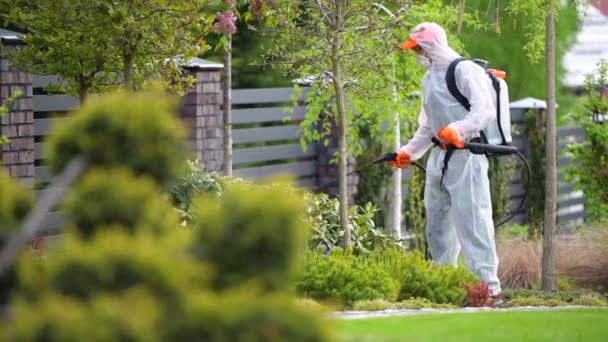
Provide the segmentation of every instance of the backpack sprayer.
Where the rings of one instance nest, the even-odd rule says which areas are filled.
[[[531,173],[528,161],[526,159],[523,155],[515,146],[507,145],[498,145],[470,142],[465,142],[463,148],[452,147],[455,149],[463,149],[471,151],[475,151],[478,153],[483,152],[494,156],[516,154],[523,162],[527,169],[528,181],[526,189],[518,206],[509,216],[495,225],[495,227],[499,227],[513,218],[517,212],[521,210],[525,202],[529,190]],[[377,158],[373,161],[351,172],[347,173],[347,176],[373,165],[388,161],[392,161],[396,160],[397,153],[393,152],[389,152]],[[336,182],[337,182],[337,178],[311,189],[314,191],[318,190]],[[418,161],[412,161],[411,164],[415,166],[425,174],[427,173],[425,169]]]
[[[510,110],[509,106],[508,87],[504,79],[507,75],[504,71],[488,68],[490,62],[480,59],[471,60],[483,68],[490,79],[495,95],[492,99],[496,108],[496,118],[492,120],[486,128],[479,132],[481,142],[465,142],[463,148],[450,145],[449,150],[466,149],[475,154],[484,154],[489,157],[517,154],[527,168],[528,182],[523,196],[516,210],[506,218],[494,226],[498,227],[512,219],[522,208],[525,202],[530,186],[531,171],[527,160],[516,147],[512,146]],[[457,65],[466,59],[458,58],[450,63],[445,78],[446,85],[451,95],[469,112],[471,107],[469,101],[459,90],[456,81],[455,70]],[[396,159],[397,153],[389,152],[379,157],[373,161],[347,174],[348,175],[359,171],[372,165],[387,161],[392,161]],[[320,189],[337,181],[335,179],[314,188],[313,191]],[[425,168],[415,160],[410,163],[426,173]],[[446,154],[444,161],[444,173],[449,159],[451,152]]]

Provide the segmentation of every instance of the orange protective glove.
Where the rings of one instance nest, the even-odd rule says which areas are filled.
[[[397,153],[395,160],[391,161],[388,161],[389,164],[394,167],[400,168],[404,168],[411,163],[411,159],[409,155],[403,151],[399,150]]]
[[[448,126],[445,126],[438,131],[437,135],[439,139],[448,144],[454,145],[455,146],[459,148],[463,148],[464,146],[464,142],[459,139],[459,135],[457,131],[453,128]]]

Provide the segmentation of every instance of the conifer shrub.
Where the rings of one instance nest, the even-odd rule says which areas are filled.
[[[141,93],[119,92],[114,94],[90,99],[68,120],[57,126],[48,141],[48,164],[53,173],[59,173],[74,156],[82,155],[86,157],[90,165],[108,168],[120,166],[128,168],[137,175],[149,175],[159,184],[166,185],[177,177],[181,164],[185,158],[185,130],[182,123],[175,117],[176,101],[156,93]]]
[[[349,307],[358,301],[367,300],[382,299],[392,302],[396,300],[399,292],[399,284],[397,280],[393,279],[389,273],[376,265],[365,262],[362,257],[355,256],[351,250],[334,249],[327,255],[323,255],[321,250],[314,251],[307,253],[304,273],[295,283],[294,288],[302,295],[319,300],[331,302]]]
[[[4,247],[11,235],[17,231],[20,223],[25,217],[30,210],[32,205],[32,193],[24,189],[20,186],[0,169],[0,252]],[[9,300],[10,293],[16,284],[15,279],[16,277],[15,268],[11,267],[2,275],[0,275],[0,308]]]
[[[24,258],[20,266],[20,295],[31,300],[45,296],[48,291],[79,300],[88,301],[99,295],[106,295],[123,292],[135,287],[144,285],[149,292],[160,298],[174,300],[188,290],[207,287],[210,271],[204,264],[199,263],[186,251],[189,241],[173,234],[161,238],[147,231],[132,234],[119,227],[104,230],[91,239],[83,240],[72,234],[66,234],[62,247],[62,252],[54,254],[43,263],[36,262],[33,258]]]
[[[151,177],[136,177],[126,169],[113,169],[107,170],[97,169],[89,171],[69,194],[64,209],[78,233],[82,238],[89,238],[94,234],[96,229],[106,229],[110,227],[117,227],[132,232],[138,229],[148,229],[157,233],[173,229],[180,223],[177,213],[173,208],[170,202],[164,198]]]
[[[211,264],[216,270],[215,287],[219,289],[238,285],[246,281],[256,282],[263,290],[281,290],[287,288],[299,269],[309,233],[309,228],[301,218],[305,209],[303,195],[293,190],[286,190],[284,186],[262,186],[244,183],[234,183],[225,185],[223,196],[217,198],[211,195],[204,195],[196,201],[193,250],[200,260]]]
[[[307,342],[334,341],[328,322],[323,319],[319,311],[311,308],[305,308],[300,305],[296,305],[293,298],[277,294],[268,294],[260,296],[254,292],[242,289],[235,291],[231,290],[215,295],[203,292],[194,293],[185,298],[176,317],[172,321],[172,325],[163,338],[167,341],[204,341],[227,342],[270,341],[302,341]]]

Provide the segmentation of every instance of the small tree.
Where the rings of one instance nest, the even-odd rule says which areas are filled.
[[[204,36],[210,29],[210,24],[202,10],[206,0],[187,1],[167,0],[137,1],[133,0],[119,1],[102,0],[93,2],[84,0],[39,1],[35,0],[0,0],[1,4],[8,9],[8,19],[15,25],[28,32],[24,40],[27,44],[12,55],[13,64],[37,74],[57,74],[66,82],[60,89],[84,100],[89,92],[102,92],[121,83],[128,89],[138,89],[146,86],[151,75],[160,75],[164,76],[164,85],[173,89],[182,90],[180,63],[198,54],[206,48]]]
[[[397,43],[406,38],[408,30],[418,22],[408,23],[405,16],[447,23],[445,13],[452,13],[453,7],[444,7],[440,1],[429,1],[418,4],[405,1],[394,6],[395,17],[388,16],[376,6],[362,0],[340,1],[297,1],[276,1],[269,17],[278,27],[264,31],[271,35],[275,44],[266,56],[270,63],[284,67],[288,74],[297,77],[313,77],[314,81],[308,94],[309,110],[302,126],[304,140],[328,143],[327,136],[332,132],[332,121],[336,123],[338,142],[339,191],[342,228],[344,232],[344,246],[350,246],[350,237],[347,206],[348,196],[346,183],[347,157],[360,153],[362,149],[359,139],[360,128],[367,125],[374,136],[393,149],[394,132],[381,126],[387,123],[391,128],[395,122],[394,113],[399,113],[398,117],[403,118],[406,112],[417,117],[418,101],[403,102],[417,86],[423,70],[415,65],[411,59],[400,59],[394,55]],[[394,80],[398,81],[397,92],[393,91]],[[391,74],[392,64],[396,66],[395,74]]]

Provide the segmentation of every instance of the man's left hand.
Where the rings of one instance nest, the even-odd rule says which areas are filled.
[[[459,148],[463,148],[464,147],[464,143],[460,138],[458,132],[454,128],[447,126],[445,126],[438,131],[437,135],[439,139],[440,139],[445,143],[453,145]]]

